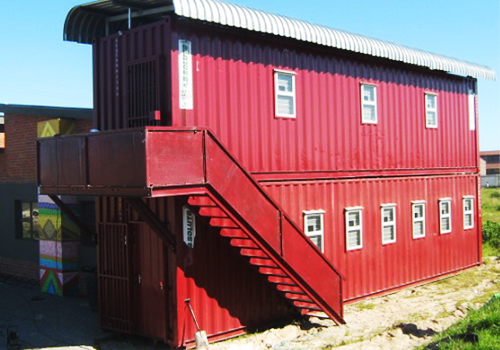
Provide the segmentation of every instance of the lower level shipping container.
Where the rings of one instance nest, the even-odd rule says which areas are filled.
[[[291,217],[308,235],[321,237],[322,250],[344,277],[343,290],[344,301],[349,302],[360,298],[422,282],[480,264],[481,258],[480,178],[476,175],[407,177],[321,181],[263,183],[263,186]],[[320,227],[311,231],[307,226],[307,218],[314,219],[314,213],[320,216]]]

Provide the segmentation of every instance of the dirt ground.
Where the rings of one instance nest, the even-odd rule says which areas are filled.
[[[410,349],[430,342],[433,335],[446,329],[467,315],[468,310],[479,308],[500,290],[500,261],[496,258],[485,258],[483,265],[463,272],[455,276],[436,282],[413,288],[406,289],[386,296],[378,297],[345,307],[344,314],[347,325],[338,326],[329,320],[311,319],[311,323],[289,325],[283,328],[277,328],[219,343],[210,345],[210,350],[248,350],[275,349],[279,350],[322,349],[364,350],[373,349]]]

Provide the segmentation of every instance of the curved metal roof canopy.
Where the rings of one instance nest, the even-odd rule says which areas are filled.
[[[74,41],[82,43],[91,43],[93,39],[101,37],[128,28],[130,18],[134,26],[156,20],[169,13],[174,13],[179,16],[270,34],[355,52],[372,56],[384,58],[459,75],[495,80],[495,72],[487,67],[400,45],[307,22],[248,8],[243,6],[228,3],[218,0],[102,0],[74,7],[67,16],[64,28],[64,39],[68,41]]]

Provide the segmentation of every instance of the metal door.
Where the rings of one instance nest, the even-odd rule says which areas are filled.
[[[131,291],[130,255],[129,232],[129,225],[121,223],[99,223],[98,246],[98,269],[99,291],[99,307],[102,327],[108,329],[128,333],[132,332]]]
[[[166,253],[164,244],[154,232],[144,223],[133,223],[134,238],[133,249],[134,254],[133,275],[134,306],[135,310],[134,316],[137,333],[167,340],[168,336],[167,305],[166,300],[168,290],[168,281],[166,277],[167,266],[166,263]]]

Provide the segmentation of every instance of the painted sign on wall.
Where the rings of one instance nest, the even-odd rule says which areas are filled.
[[[186,207],[183,207],[183,239],[187,246],[191,248],[195,247],[194,246],[194,242],[196,234],[196,224],[195,217],[192,211]]]

